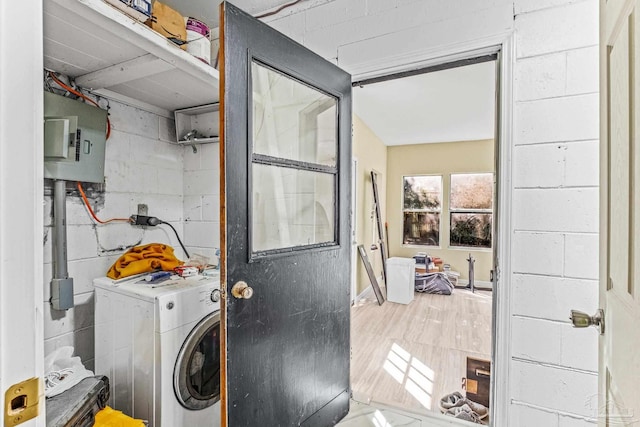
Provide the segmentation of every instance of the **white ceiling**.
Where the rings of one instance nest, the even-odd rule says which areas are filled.
[[[203,21],[211,28],[218,28],[219,18],[219,8],[220,0],[163,0],[164,3],[177,10],[184,16],[194,17]],[[254,16],[262,12],[271,10],[278,6],[285,4],[292,0],[232,0],[231,3],[250,14]]]
[[[495,97],[495,61],[456,68],[368,85],[362,88],[354,88],[353,105],[354,111],[386,145],[399,145],[487,139],[494,137]],[[218,26],[220,0],[164,0],[165,3],[179,11],[183,16],[191,16],[202,20],[213,29]],[[232,0],[233,4],[254,16],[287,3],[292,0]]]
[[[399,145],[489,139],[494,137],[495,99],[495,61],[487,62],[383,82],[354,88],[353,93],[353,110],[386,145]]]

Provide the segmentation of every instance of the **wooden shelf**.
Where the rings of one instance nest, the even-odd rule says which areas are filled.
[[[194,57],[142,23],[128,16],[102,0],[44,0],[44,67],[73,77],[78,85],[108,97],[144,108],[152,107],[164,114],[178,109],[217,102],[219,97],[219,74],[217,70]]]

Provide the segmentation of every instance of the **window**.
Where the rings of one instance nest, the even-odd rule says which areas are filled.
[[[409,176],[403,178],[403,244],[418,245],[439,246],[440,228],[440,219],[442,199],[442,176]]]
[[[291,252],[291,248],[303,248],[333,245],[337,243],[336,215],[337,211],[337,144],[338,124],[337,99],[254,60],[251,64],[252,104],[252,146],[250,175],[251,179],[251,252],[261,257],[269,253]]]
[[[493,177],[493,173],[482,173],[478,174],[451,174],[450,208],[450,246],[491,248],[492,236]]]

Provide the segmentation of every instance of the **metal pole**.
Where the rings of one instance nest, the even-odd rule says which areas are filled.
[[[53,279],[63,279],[68,277],[67,256],[66,214],[66,182],[63,180],[54,180],[53,221],[53,254],[54,258],[53,269]]]
[[[54,309],[59,310],[66,310],[74,306],[73,297],[73,279],[68,277],[67,252],[66,208],[66,182],[63,180],[54,180],[53,205],[53,238],[52,242],[53,248],[53,278],[51,282],[51,302]]]
[[[469,287],[473,293],[475,292],[474,275],[474,267],[475,259],[471,256],[473,255],[469,254],[469,258],[467,260],[469,264]]]

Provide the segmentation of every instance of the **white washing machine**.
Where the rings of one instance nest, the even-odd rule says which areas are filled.
[[[109,377],[111,387],[110,406],[135,418],[147,420],[150,427],[182,427],[215,426],[220,424],[220,351],[219,344],[220,304],[219,277],[196,276],[184,279],[175,277],[152,286],[141,277],[120,281],[104,278],[95,279],[95,374]]]

